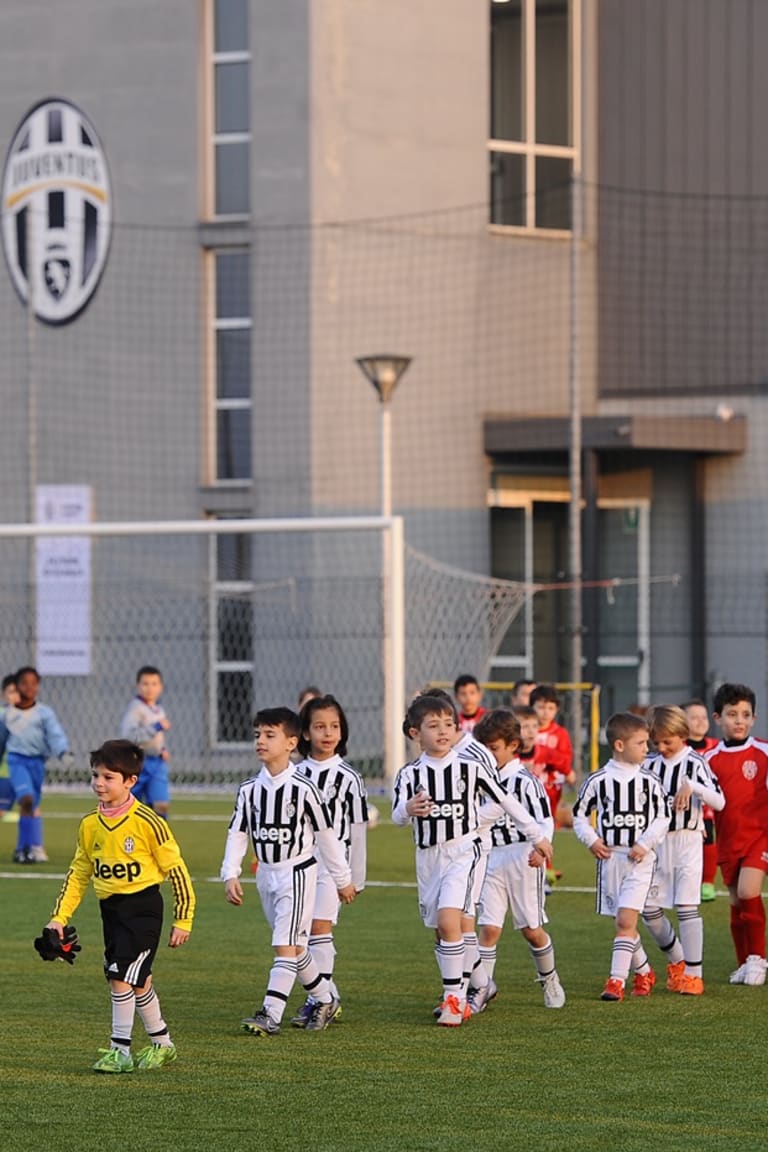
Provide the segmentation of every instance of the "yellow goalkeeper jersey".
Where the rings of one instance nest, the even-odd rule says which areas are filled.
[[[135,893],[169,878],[174,898],[174,926],[187,931],[191,929],[195,906],[195,896],[189,873],[168,823],[147,806],[136,801],[127,813],[115,819],[108,818],[97,810],[87,814],[80,823],[77,848],[66,875],[51,917],[66,925],[74,914],[92,879],[96,896],[102,900],[114,895]]]

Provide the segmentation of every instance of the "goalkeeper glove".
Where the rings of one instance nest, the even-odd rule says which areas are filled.
[[[34,940],[34,947],[44,961],[54,961],[58,959],[65,961],[71,965],[75,962],[76,954],[82,950],[74,926],[70,925],[63,930],[63,937],[59,936],[55,929],[47,927],[43,929],[41,936]]]

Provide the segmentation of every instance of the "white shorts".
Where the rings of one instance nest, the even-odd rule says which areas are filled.
[[[333,925],[337,925],[340,903],[337,886],[322,860],[318,860],[317,881],[313,916],[313,920],[321,920],[330,921]]]
[[[653,879],[656,860],[655,852],[649,851],[640,863],[629,860],[627,848],[612,848],[610,859],[597,861],[597,896],[596,907],[599,914],[614,917],[619,908],[628,908],[641,912],[645,906],[649,889]]]
[[[416,849],[416,872],[420,913],[425,927],[438,928],[438,911],[443,908],[459,909],[466,915],[474,915],[475,907],[473,900],[476,872],[484,855],[477,838],[472,836],[424,849]]]
[[[680,905],[699,906],[703,865],[703,837],[700,831],[678,830],[669,833],[656,850],[657,858],[656,870],[649,891],[647,905],[668,909]]]
[[[532,845],[524,843],[507,846],[494,847],[490,855],[478,913],[478,924],[503,927],[507,913],[511,910],[514,929],[539,928],[548,921],[544,908],[544,891],[545,869],[531,867],[528,863]]]
[[[490,846],[487,846],[481,842],[481,855],[474,872],[474,881],[472,895],[472,915],[479,905],[488,866],[490,851]]]
[[[314,910],[317,875],[317,864],[313,857],[294,865],[271,866],[260,862],[256,875],[257,887],[266,919],[272,930],[271,946],[307,946]]]

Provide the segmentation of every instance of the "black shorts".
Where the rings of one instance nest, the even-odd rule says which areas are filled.
[[[114,895],[100,902],[104,942],[104,972],[108,980],[119,980],[138,988],[143,986],[151,973],[152,964],[159,944],[163,917],[163,901],[158,885],[153,885],[136,893]]]

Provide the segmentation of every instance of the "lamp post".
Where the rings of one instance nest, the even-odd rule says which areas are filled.
[[[391,528],[384,530],[382,553],[383,686],[384,748],[384,775],[389,779],[394,773],[399,752],[402,761],[403,741],[401,726],[404,709],[404,652],[402,636],[393,636],[391,598],[398,593],[397,585],[402,583],[402,570],[398,561],[399,580],[394,582],[391,537]],[[380,504],[382,517],[389,519],[392,513],[391,401],[398,383],[411,362],[411,357],[382,354],[357,358],[356,363],[377,392],[380,403]]]

